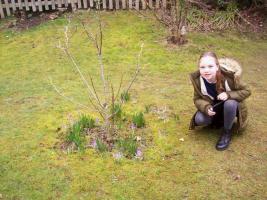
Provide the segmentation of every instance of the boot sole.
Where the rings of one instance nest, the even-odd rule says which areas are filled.
[[[220,148],[219,149],[216,145],[216,150],[221,151],[226,150],[229,146],[228,144],[226,147]]]

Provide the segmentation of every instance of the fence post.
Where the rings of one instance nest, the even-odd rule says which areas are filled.
[[[23,8],[21,0],[18,0],[19,10],[22,10]]]
[[[156,0],[156,9],[159,9],[160,5],[160,4],[159,0]]]
[[[106,0],[102,0],[102,5],[103,3],[102,7],[103,5],[103,9],[107,9],[107,4]]]
[[[129,0],[129,9],[132,9],[133,8],[132,1],[133,0]]]
[[[109,0],[109,9],[113,9],[113,0]]]
[[[68,6],[68,0],[63,0],[65,5],[65,8],[69,7]]]
[[[26,11],[29,11],[29,7],[28,0],[24,0],[25,8],[26,6]]]
[[[163,8],[166,8],[166,0],[161,0],[163,1],[162,4]]]
[[[90,7],[93,7],[93,0],[90,0]]]
[[[11,0],[11,1],[13,12],[16,10],[15,0]],[[1,0],[0,1],[1,3]]]
[[[10,16],[10,12],[8,0],[3,1],[5,2],[5,6],[7,14],[7,16]]]
[[[82,8],[81,1],[82,0],[78,0],[78,8]]]
[[[153,8],[153,4],[152,0],[149,0],[149,8]]]
[[[38,0],[38,9],[39,11],[43,11],[42,6],[42,1],[40,0]]]
[[[51,4],[52,2],[52,10],[55,10],[55,1],[57,0],[52,0]]]
[[[142,4],[142,8],[143,10],[146,9],[146,0],[141,0]]]
[[[0,7],[0,14],[1,18],[2,18],[6,17],[4,15],[2,4],[1,2]]]
[[[119,0],[115,0],[115,7],[117,11],[119,8]]]
[[[45,4],[45,10],[49,10],[48,1],[49,0],[44,0]],[[34,1],[36,0],[31,0]]]
[[[136,3],[135,8],[137,10],[139,10],[139,6],[140,0],[135,0],[135,5]]]
[[[122,9],[126,9],[126,0],[122,0]]]

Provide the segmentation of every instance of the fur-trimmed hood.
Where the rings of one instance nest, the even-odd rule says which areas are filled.
[[[225,72],[228,72],[233,73],[235,78],[240,78],[242,74],[242,70],[243,71],[241,66],[236,60],[229,58],[221,58],[219,59],[218,59],[220,67],[221,70]]]
[[[251,92],[247,85],[243,82],[239,80],[242,74],[242,68],[240,64],[236,61],[232,59],[228,58],[220,58],[219,61],[220,68],[225,79],[224,86],[229,98],[235,100],[239,102],[238,111],[238,118],[237,123],[239,131],[240,130],[244,129],[248,121],[247,116],[247,110],[246,105],[244,101],[247,97],[251,95]],[[194,95],[193,100],[197,110],[207,114],[207,108],[212,105],[213,102],[212,99],[205,89],[205,85],[202,80],[199,70],[197,70],[189,75],[194,88]],[[194,129],[196,125],[194,119],[195,115],[193,116],[190,123],[190,129]]]
[[[218,60],[221,71],[225,72],[223,73],[234,77],[235,80],[239,80],[241,78],[242,74],[243,71],[241,66],[236,60],[229,58],[222,58],[218,59]],[[194,80],[194,78],[198,78],[200,75],[200,74],[199,70],[194,71],[196,72],[191,73],[191,76]]]

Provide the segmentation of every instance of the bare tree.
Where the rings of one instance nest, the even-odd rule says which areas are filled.
[[[165,11],[165,15],[167,15],[170,20],[171,24],[170,22],[169,30],[171,31],[171,35],[168,39],[171,43],[178,44],[180,45],[186,43],[186,37],[185,39],[186,31],[186,26],[187,6],[187,1],[183,0],[170,0],[170,9]]]
[[[189,1],[185,0],[168,0],[166,6],[160,5],[159,8],[151,7],[147,6],[153,11],[153,14],[157,21],[158,21],[168,28],[169,32],[169,35],[167,39],[169,43],[180,45],[181,45],[187,42],[186,37],[186,19],[188,8]]]
[[[119,85],[115,93],[114,85],[107,77],[105,73],[105,68],[103,62],[103,50],[102,52],[103,44],[103,27],[100,12],[96,10],[97,14],[96,16],[98,25],[97,28],[98,33],[94,34],[87,26],[84,20],[80,20],[83,31],[86,35],[89,41],[91,41],[96,49],[101,82],[103,89],[102,96],[97,90],[92,76],[89,72],[89,82],[85,77],[80,67],[73,56],[69,48],[70,44],[70,39],[72,36],[70,29],[71,19],[68,19],[68,24],[65,28],[64,35],[64,41],[58,43],[57,47],[62,50],[67,57],[71,62],[74,68],[79,74],[80,78],[87,90],[89,103],[89,106],[79,103],[61,93],[58,88],[54,85],[51,80],[51,83],[56,92],[66,99],[81,106],[85,108],[92,108],[98,112],[101,117],[103,121],[103,127],[107,142],[111,141],[116,133],[114,129],[114,117],[117,111],[114,109],[115,105],[120,105],[124,103],[124,101],[122,101],[118,98],[121,90],[122,90],[123,76],[122,74]],[[143,43],[137,57],[136,69],[131,79],[128,84],[126,84],[124,91],[128,93],[133,84],[136,80],[141,68],[140,61],[142,55]]]
[[[173,44],[180,45],[185,44],[187,41],[186,36],[188,28],[187,26],[188,24],[188,12],[191,6],[194,6],[199,8],[203,10],[208,13],[209,13],[212,7],[201,0],[167,0],[166,5],[165,7],[163,4],[155,7],[149,5],[148,1],[146,1],[147,5],[147,7],[151,9],[153,14],[154,18],[162,24],[168,29],[169,33],[167,40],[168,42]],[[138,13],[144,16],[143,12]],[[145,16],[146,18],[150,18],[151,17]]]

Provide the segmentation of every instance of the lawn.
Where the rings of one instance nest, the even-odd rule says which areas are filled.
[[[103,53],[106,70],[117,89],[122,72],[126,74],[125,81],[129,80],[135,69],[136,59],[141,43],[144,43],[144,52],[141,60],[142,70],[131,91],[132,100],[122,108],[129,113],[144,111],[147,106],[151,105],[160,109],[165,108],[179,116],[178,120],[168,116],[165,122],[152,113],[145,113],[147,125],[142,132],[142,138],[147,144],[144,148],[144,161],[123,159],[118,162],[108,153],[100,154],[89,148],[83,153],[66,154],[55,146],[59,139],[57,129],[67,122],[69,115],[76,117],[80,113],[90,113],[78,106],[67,101],[57,94],[49,82],[49,78],[67,95],[84,104],[88,104],[86,91],[77,73],[62,52],[55,47],[59,39],[63,37],[64,26],[67,22],[64,16],[21,32],[15,32],[2,28],[0,34],[0,195],[0,199],[128,199],[267,199],[267,148],[267,119],[266,115],[267,111],[267,67],[267,40],[252,36],[229,32],[211,33],[188,33],[188,44],[181,47],[175,47],[165,43],[166,31],[161,25],[131,12],[102,12],[104,27]],[[195,110],[192,100],[193,91],[188,74],[197,69],[197,61],[200,54],[207,50],[215,51],[219,57],[231,57],[240,61],[244,70],[243,78],[250,86],[253,95],[247,101],[249,109],[249,125],[245,132],[234,135],[230,148],[222,152],[216,151],[215,144],[219,136],[218,130],[201,129],[196,131],[188,131],[189,121]],[[77,31],[71,40],[71,50],[84,74],[93,73],[96,86],[100,90],[100,80],[95,50],[79,25]],[[74,17],[81,15],[94,25],[94,16],[90,13],[82,12],[74,15],[73,25],[78,24]],[[1,28],[10,19],[0,21]],[[97,117],[93,110],[90,114]]]

